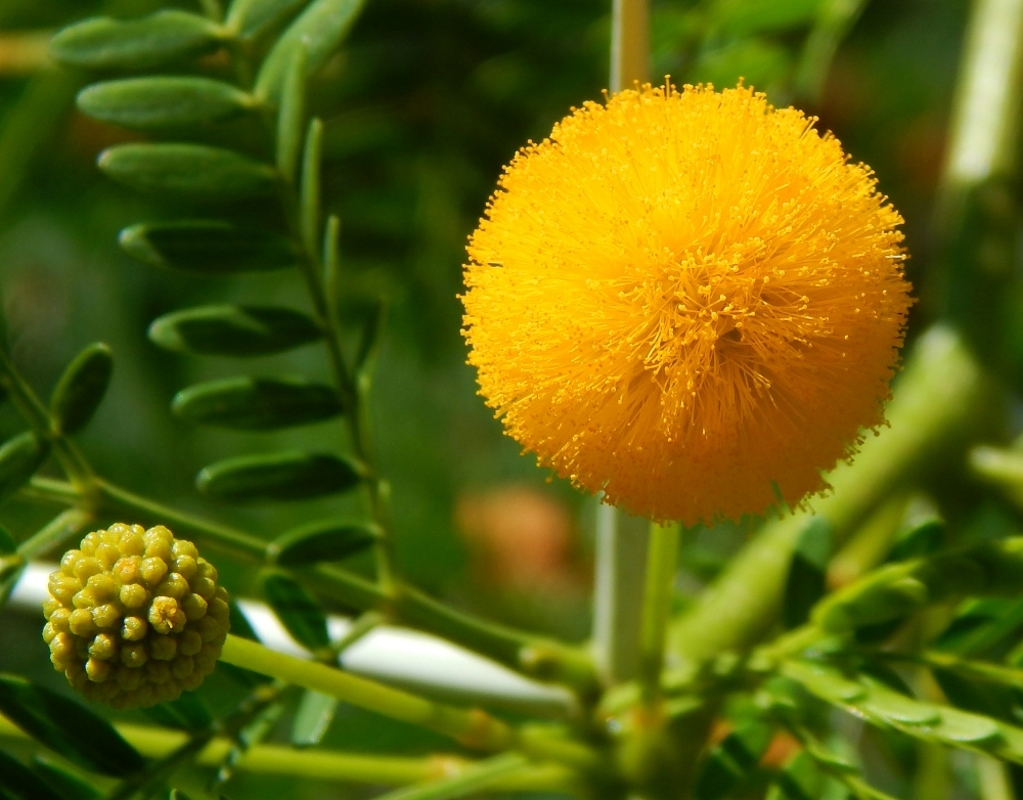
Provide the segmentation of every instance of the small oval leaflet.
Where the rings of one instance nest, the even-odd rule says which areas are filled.
[[[347,523],[330,520],[324,520],[292,529],[281,535],[267,546],[267,558],[270,563],[288,567],[298,567],[324,562],[340,561],[369,547],[380,538],[380,531],[375,525],[364,523]]]
[[[124,777],[144,767],[145,762],[141,755],[121,737],[109,723],[81,705],[50,690],[32,683],[16,675],[0,674],[0,712],[25,732],[61,756],[88,770],[115,777]]]
[[[124,229],[119,236],[119,244],[132,257],[149,264],[185,271],[211,275],[286,269],[297,264],[301,256],[293,243],[283,236],[261,229],[238,227],[226,222],[214,220],[186,220],[177,222],[138,224]]]
[[[75,67],[100,70],[132,70],[147,69],[211,52],[220,46],[225,31],[209,20],[194,14],[172,10],[163,10],[142,18],[122,21],[106,17],[91,18],[65,28],[58,32],[50,42],[50,54],[58,62]]]
[[[203,145],[178,143],[133,143],[114,146],[102,152],[98,159],[98,167],[114,180],[143,191],[166,192],[191,196],[199,199],[218,200],[256,196],[272,192],[276,184],[277,174],[274,168],[227,149]]]
[[[227,83],[200,77],[152,76],[148,77],[106,81],[85,87],[77,96],[77,107],[86,115],[102,121],[140,130],[196,126],[226,120],[251,110],[256,107],[255,99]]]
[[[267,571],[261,575],[261,586],[263,595],[290,635],[302,646],[313,651],[330,646],[330,642],[326,618],[321,608],[295,580],[281,573],[274,571]]]
[[[5,442],[0,448],[0,499],[4,499],[27,482],[42,464],[48,453],[48,445],[31,432],[24,432]]]
[[[69,364],[54,390],[51,400],[50,409],[56,431],[63,434],[74,434],[83,428],[92,418],[104,398],[113,374],[113,359],[109,347],[102,343],[94,343],[86,348]]]
[[[335,417],[343,411],[335,390],[329,386],[299,378],[260,378],[243,376],[199,384],[185,389],[178,393],[172,402],[172,411],[177,417],[194,423],[243,430],[273,430],[318,422]]]
[[[197,475],[197,488],[204,494],[224,500],[240,502],[302,500],[343,492],[355,487],[363,477],[363,470],[355,461],[331,455],[296,450],[277,453],[229,458],[206,467]]]
[[[286,308],[245,306],[205,306],[170,313],[159,318],[151,324],[147,335],[153,343],[165,349],[191,354],[248,357],[276,354],[321,339],[322,332],[318,325],[307,315]]]
[[[941,723],[931,730],[934,735],[950,743],[956,743],[977,744],[991,742],[1001,736],[998,723],[988,717],[952,709],[943,709]]]

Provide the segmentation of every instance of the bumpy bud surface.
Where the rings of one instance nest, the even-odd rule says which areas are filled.
[[[91,700],[122,708],[146,707],[177,698],[184,691],[196,688],[213,669],[229,630],[229,612],[226,591],[217,585],[217,570],[201,557],[191,542],[178,539],[163,525],[144,530],[141,526],[117,523],[106,529],[87,534],[79,547],[64,554],[59,570],[49,575],[49,596],[42,606],[47,622],[43,631],[55,668],[66,675],[72,686]]]

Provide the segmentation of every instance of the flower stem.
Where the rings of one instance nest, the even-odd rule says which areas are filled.
[[[827,476],[834,492],[813,502],[816,514],[830,521],[835,544],[841,544],[872,509],[918,476],[927,466],[940,462],[942,452],[961,448],[972,432],[990,416],[983,412],[992,395],[991,387],[958,335],[945,327],[935,327],[918,340],[888,408],[889,427],[866,440],[853,463],[843,463]],[[804,510],[764,525],[759,534],[739,554],[720,577],[699,598],[691,609],[672,625],[669,641],[674,653],[689,663],[700,663],[725,650],[747,648],[770,632],[779,612],[781,599],[795,541],[813,513]]]
[[[621,513],[612,507],[600,505],[598,514],[595,567],[593,642],[592,647],[595,662],[605,684],[614,684],[634,679],[639,668],[638,634],[641,620],[644,575],[643,568],[647,558],[647,531],[625,530]],[[612,18],[610,89],[616,91],[630,87],[634,81],[644,82],[648,79],[649,39],[649,0],[614,0]]]
[[[680,526],[676,523],[665,525],[651,523],[641,633],[641,660],[640,679],[644,701],[650,707],[660,698],[661,674],[664,662],[665,640],[671,608],[678,557]]]
[[[494,782],[529,765],[528,761],[520,755],[512,753],[505,753],[477,763],[458,774],[449,778],[397,790],[380,797],[376,800],[449,800],[482,790],[491,788]]]
[[[77,508],[71,508],[62,512],[49,523],[28,539],[21,543],[18,548],[18,555],[27,562],[46,553],[80,532],[93,521],[94,517],[89,511]]]
[[[222,661],[324,694],[397,720],[429,729],[450,737],[467,747],[491,751],[516,750],[545,759],[591,768],[597,766],[596,754],[587,746],[544,734],[536,729],[516,729],[480,709],[461,709],[436,702],[313,662],[303,660],[268,649],[257,643],[229,634],[221,656]]]
[[[614,92],[631,87],[635,81],[642,83],[649,79],[649,0],[614,0],[612,14],[612,30],[610,88]]]

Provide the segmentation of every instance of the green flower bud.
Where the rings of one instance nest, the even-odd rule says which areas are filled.
[[[217,570],[199,555],[192,542],[176,539],[164,525],[144,530],[141,526],[118,523],[85,536],[79,549],[68,551],[49,580],[49,596],[42,606],[47,622],[42,632],[56,670],[65,674],[72,686],[91,700],[106,703],[120,709],[146,707],[176,699],[183,691],[195,689],[213,669],[230,628],[226,591],[217,585]]]

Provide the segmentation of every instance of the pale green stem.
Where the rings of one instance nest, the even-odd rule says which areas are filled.
[[[600,505],[596,534],[593,637],[592,648],[594,660],[603,682],[611,685],[635,678],[639,669],[639,638],[648,534],[646,530],[627,530],[622,514],[614,508]],[[614,0],[612,18],[610,89],[614,92],[648,80],[649,38],[649,0]]]
[[[967,33],[962,72],[957,88],[944,178],[945,203],[956,199],[948,196],[984,182],[996,174],[1012,172],[1015,164],[1018,127],[1019,89],[1023,59],[1023,0],[976,0]],[[956,213],[956,208],[948,208],[945,213]]]
[[[253,745],[236,765],[237,770],[258,774],[269,774],[316,780],[362,783],[380,786],[399,786],[443,779],[471,767],[474,762],[455,755],[434,755],[423,757],[394,757],[340,752],[322,749],[303,749],[274,745]],[[496,782],[491,789],[505,791],[559,791],[572,786],[574,772],[560,765],[545,764],[536,766],[528,773],[509,775]],[[187,733],[160,728],[121,723],[116,725],[118,732],[143,755],[154,758],[165,757],[179,748],[189,739]],[[209,742],[196,758],[195,764],[217,768],[228,755],[233,745],[230,739],[219,737]],[[28,735],[0,715],[0,738],[28,739]]]
[[[1008,764],[986,755],[975,754],[975,760],[980,800],[1016,800]]]
[[[38,558],[60,545],[65,545],[67,540],[78,534],[95,519],[91,512],[77,508],[71,508],[61,513],[35,534],[18,546],[18,555],[26,562]]]
[[[954,331],[938,326],[918,339],[887,411],[890,426],[868,437],[852,463],[843,463],[826,477],[834,490],[826,497],[810,500],[816,513],[830,521],[836,545],[840,545],[878,504],[911,481],[949,449],[959,448],[975,429],[986,422],[985,406],[993,391],[975,361]],[[674,653],[688,663],[700,663],[725,650],[747,648],[770,633],[777,618],[794,544],[812,514],[802,511],[766,524],[714,583],[698,598],[693,607],[672,625],[669,641]]]
[[[475,792],[491,788],[494,782],[527,766],[529,762],[519,754],[505,753],[491,758],[468,767],[462,773],[440,781],[435,781],[394,791],[377,798],[377,800],[453,800]]]
[[[498,751],[515,749],[536,757],[591,768],[598,764],[595,753],[587,746],[547,735],[536,729],[516,729],[480,709],[462,709],[436,702],[335,669],[274,651],[252,641],[229,635],[221,656],[222,661],[276,678],[285,682],[318,692],[397,720],[429,729],[450,737],[467,747],[484,750]]]
[[[665,640],[674,592],[674,580],[677,572],[680,526],[676,523],[665,525],[651,523],[648,553],[641,634],[641,663],[640,678],[644,699],[648,705],[652,705],[659,699],[665,650]]]

